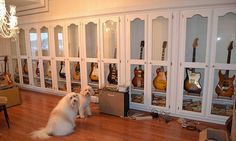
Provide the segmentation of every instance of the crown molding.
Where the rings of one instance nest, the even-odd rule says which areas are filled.
[[[33,14],[45,12],[49,11],[49,7],[48,3],[49,4],[48,0],[41,0],[37,3],[28,5],[22,6],[16,8],[17,12],[17,16],[19,17]]]

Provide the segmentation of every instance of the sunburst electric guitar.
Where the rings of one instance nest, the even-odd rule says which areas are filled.
[[[8,58],[6,55],[4,58],[4,70],[5,68],[4,73],[4,79],[7,85],[9,85],[13,84],[13,81],[11,79],[11,74],[9,72],[9,66],[8,68],[8,72],[7,69],[7,64]]]
[[[215,93],[216,92],[218,96],[231,97],[234,93],[234,88],[233,83],[235,79],[235,75],[233,75],[230,79],[229,74],[229,70],[227,70],[226,69],[225,74],[222,74],[221,70],[220,69],[218,74],[219,76],[219,81],[215,89]],[[231,41],[229,45],[228,49],[227,64],[230,64],[231,56],[231,51],[233,48],[233,41]]]
[[[61,67],[59,73],[60,78],[66,78],[65,70],[65,66],[63,61],[61,61]]]
[[[195,68],[186,68],[186,74],[187,74],[185,79],[184,82],[184,89],[189,93],[200,94],[202,89],[200,84],[199,81],[201,77],[201,74],[196,72],[195,73]],[[196,58],[196,49],[198,46],[198,40],[200,39],[196,38],[195,39],[192,46],[193,46],[193,49],[192,62],[195,62],[196,61],[195,56]]]
[[[74,65],[74,69],[73,78],[75,80],[80,80],[80,62],[78,62]]]
[[[144,86],[144,70],[143,70],[141,65],[139,65],[138,69],[137,66],[134,70],[134,78],[132,79],[132,83],[134,87],[136,87],[143,88]],[[144,46],[144,41],[141,41],[140,48],[140,59],[142,59],[142,54]]]
[[[158,90],[165,91],[167,86],[167,71],[166,73],[163,66],[162,66],[158,68],[157,67],[156,72],[157,74],[153,81],[153,85],[157,91]],[[167,45],[167,41],[164,41],[162,47],[162,55],[161,60],[164,61],[165,51],[165,49]]]
[[[94,82],[98,82],[99,80],[99,74],[98,67],[98,63],[91,63],[91,70],[89,76],[91,81]]]

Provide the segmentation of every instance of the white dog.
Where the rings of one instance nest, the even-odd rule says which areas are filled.
[[[39,130],[32,132],[31,134],[33,138],[38,138],[45,139],[50,137],[51,136],[62,136],[70,134],[74,131],[75,127],[75,120],[77,115],[78,109],[78,103],[79,101],[78,96],[77,94],[72,92],[73,93],[68,93],[67,95],[63,97],[52,111],[50,114],[50,116],[47,124],[46,127],[43,128]]]
[[[87,85],[84,89],[83,88],[79,94],[79,116],[80,118],[84,118],[88,115],[92,115],[92,113],[89,105],[91,100],[91,95],[94,95],[94,89],[93,91],[92,87],[88,86]]]

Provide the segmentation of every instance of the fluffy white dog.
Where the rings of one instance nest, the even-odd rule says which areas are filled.
[[[67,95],[63,97],[52,111],[50,114],[50,116],[47,124],[46,127],[43,128],[39,130],[32,132],[31,134],[33,138],[38,138],[45,139],[50,137],[51,136],[62,136],[70,134],[74,131],[75,127],[75,120],[77,115],[78,109],[78,105],[79,101],[78,96],[77,94],[72,92],[73,93],[68,93]]]
[[[80,118],[84,118],[88,115],[92,115],[92,113],[89,105],[91,100],[91,95],[94,95],[94,89],[93,91],[92,87],[88,86],[87,85],[84,89],[83,88],[79,94],[79,116]]]

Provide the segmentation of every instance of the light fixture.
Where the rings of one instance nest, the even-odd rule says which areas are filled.
[[[5,0],[0,0],[0,36],[2,36],[4,38],[16,38],[17,32],[18,34],[18,29],[17,24],[18,26],[17,17],[15,16],[16,12],[16,6],[14,6],[10,5],[10,13],[8,13],[6,8],[5,5]]]

